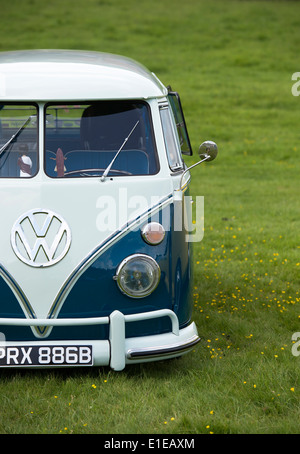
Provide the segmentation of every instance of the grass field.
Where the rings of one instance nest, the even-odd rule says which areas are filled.
[[[0,433],[15,433],[194,434],[298,433],[300,413],[299,358],[292,354],[292,335],[300,330],[300,290],[299,286],[300,256],[299,172],[300,132],[299,98],[292,95],[292,74],[300,70],[300,3],[296,1],[170,0],[155,1],[137,0],[87,0],[83,2],[22,0],[1,1],[0,50],[39,48],[65,48],[98,50],[126,55],[143,63],[180,93],[195,155],[186,159],[187,164],[197,162],[197,146],[205,139],[215,140],[220,148],[217,161],[192,170],[192,194],[205,196],[205,233],[203,241],[195,245],[194,317],[202,340],[194,352],[178,360],[130,367],[119,374],[105,368],[88,370],[46,371],[0,371]]]

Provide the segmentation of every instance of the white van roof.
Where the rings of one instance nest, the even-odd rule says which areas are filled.
[[[0,52],[0,101],[41,101],[115,99],[144,99],[163,96],[167,95],[167,90],[157,77],[140,64],[126,57],[105,53],[86,51],[48,50],[30,50],[24,51]]]

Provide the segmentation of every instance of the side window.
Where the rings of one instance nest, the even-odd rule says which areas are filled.
[[[177,128],[177,132],[179,137],[180,145],[182,154],[188,155],[192,155],[192,150],[188,134],[186,125],[182,108],[180,98],[177,92],[173,92],[170,87],[168,87],[169,91],[168,97],[169,101],[174,117]]]
[[[162,125],[165,144],[168,159],[170,168],[174,171],[182,168],[183,164],[182,159],[180,153],[178,141],[176,141],[175,130],[174,132],[173,123],[170,114],[169,108],[166,106],[160,107],[160,113]]]
[[[0,178],[8,178],[31,177],[36,174],[38,167],[38,113],[36,105],[8,103],[4,104],[0,104]]]

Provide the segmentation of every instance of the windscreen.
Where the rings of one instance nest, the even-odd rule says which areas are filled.
[[[63,104],[63,103],[47,104],[45,111],[45,170],[48,176],[55,178],[101,177],[108,167],[113,162],[108,173],[108,177],[139,175],[150,175],[158,172],[158,161],[154,138],[149,105],[145,102],[135,101],[102,101],[100,102]]]

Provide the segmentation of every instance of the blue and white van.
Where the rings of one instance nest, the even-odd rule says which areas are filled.
[[[132,60],[119,56],[94,52],[37,50],[39,51],[0,52],[0,367],[110,366],[113,370],[121,370],[128,364],[176,357],[193,349],[199,340],[195,324],[192,320],[192,257],[189,225],[191,202],[188,192],[190,174],[181,155],[192,153],[178,94],[163,85],[154,74]],[[200,148],[200,162],[212,160],[218,154],[214,142],[205,142]]]

